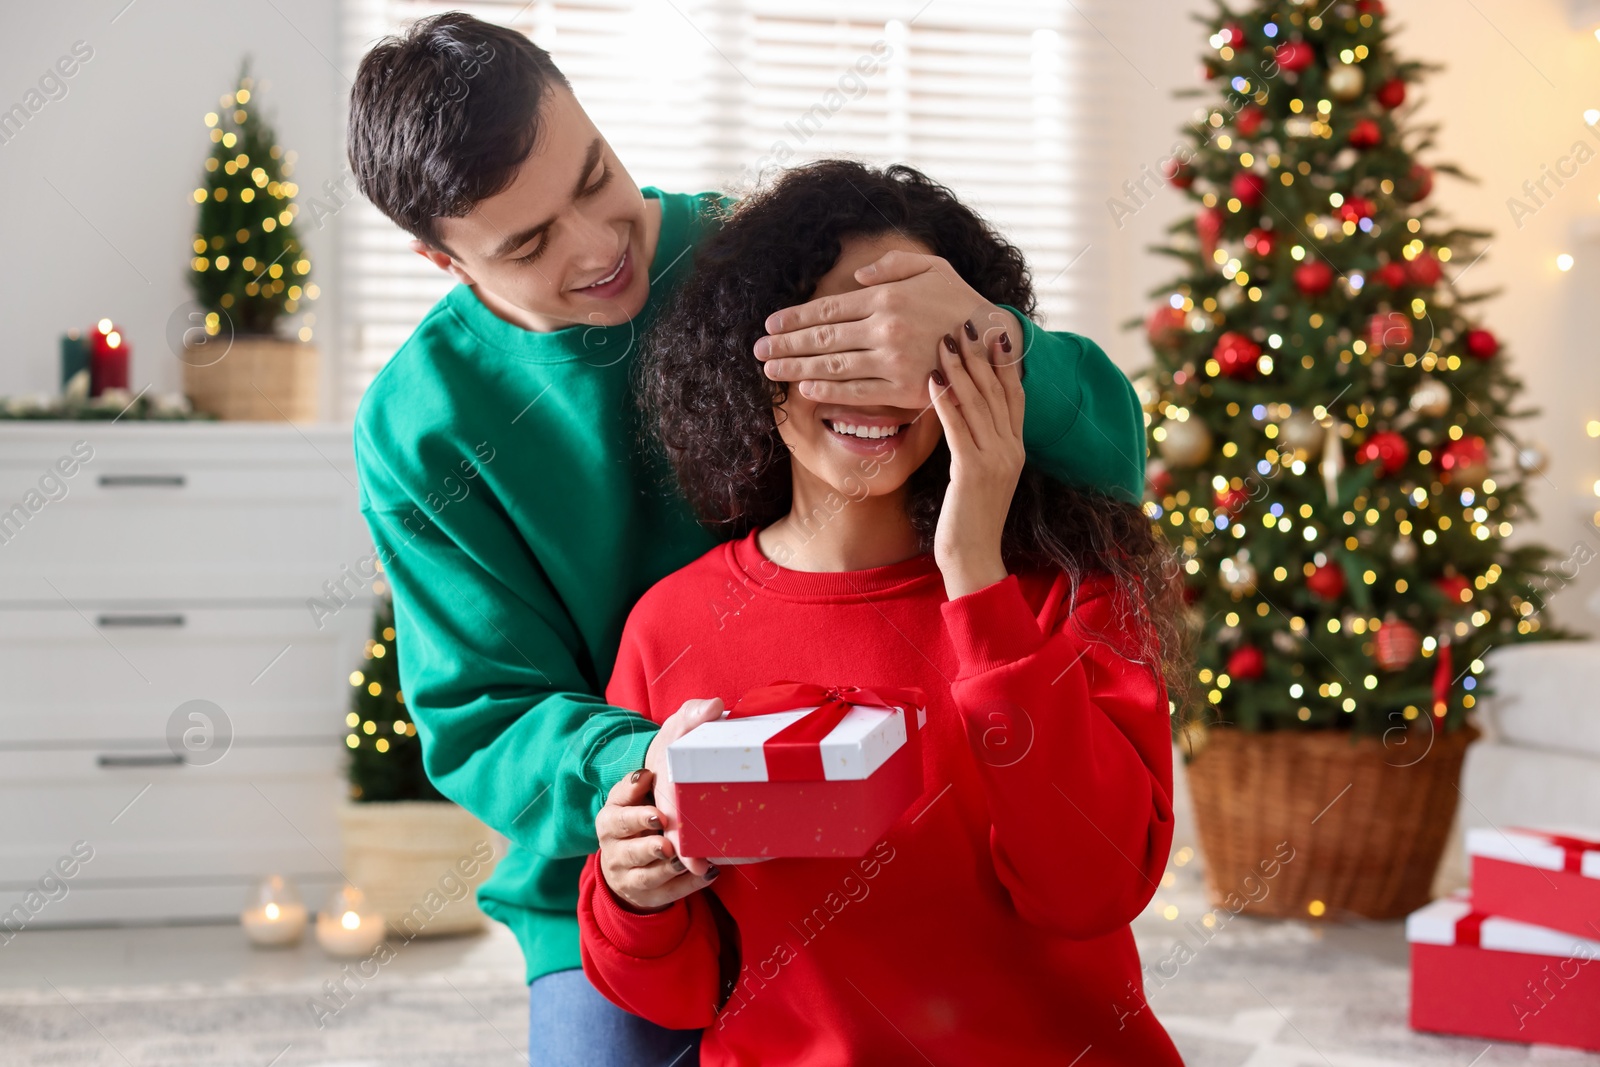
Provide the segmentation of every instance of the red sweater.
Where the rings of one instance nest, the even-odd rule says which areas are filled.
[[[712,887],[724,916],[699,892],[658,913],[636,915],[615,900],[591,856],[582,878],[578,903],[583,966],[594,986],[616,1004],[668,1028],[705,1028],[700,1062],[707,1065],[992,1064],[1178,1065],[1182,1060],[1143,1000],[1140,965],[1129,923],[1151,898],[1166,863],[1172,834],[1170,733],[1165,691],[1150,669],[1129,662],[1112,649],[1120,634],[1108,581],[1085,583],[1076,594],[1061,575],[1014,577],[950,602],[931,556],[853,573],[808,573],[783,569],[762,556],[753,536],[717,548],[651,588],[628,620],[606,699],[661,721],[689,698],[719,696],[730,704],[746,690],[781,678],[841,685],[920,686],[929,698],[922,747],[926,791],[868,856],[859,860],[789,859],[726,867]],[[740,970],[731,995],[721,980],[725,948]]]

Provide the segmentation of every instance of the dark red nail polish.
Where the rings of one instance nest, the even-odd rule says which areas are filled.
[[[716,879],[720,872],[716,866],[712,865],[708,869],[704,877],[708,882]]]
[[[952,335],[946,334],[942,339],[943,344],[950,354],[955,355],[959,350],[956,341]]]
[[[636,785],[641,779],[644,772],[642,768],[632,773],[629,780]]]
[[[934,369],[931,376],[935,384],[942,388],[947,386],[948,382],[944,373],[939,369]]]
[[[1000,337],[1000,342],[1002,351],[1009,353],[1012,348],[1008,332],[1003,331]]]
[[[977,341],[979,335],[970,319],[964,322],[964,331],[969,341]]]

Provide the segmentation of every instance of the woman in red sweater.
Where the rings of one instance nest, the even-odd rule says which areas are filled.
[[[1151,898],[1167,860],[1172,830],[1169,705],[1162,677],[1178,649],[1174,569],[1139,507],[1056,485],[1024,463],[1021,339],[969,321],[962,337],[947,337],[924,411],[852,406],[848,395],[799,395],[791,359],[759,363],[748,356],[772,311],[821,296],[851,304],[860,268],[898,249],[896,270],[951,269],[992,302],[1029,313],[1034,299],[1022,256],[944,188],[913,170],[828,161],[793,171],[742,205],[700,253],[693,277],[651,335],[643,387],[668,460],[704,519],[745,533],[657,584],[627,621],[607,698],[660,721],[694,694],[718,693],[727,701],[777,679],[923,689],[927,695],[923,795],[864,859],[787,859],[714,867],[675,855],[670,791],[642,771],[621,781],[596,819],[601,845],[582,876],[578,912],[585,973],[618,1005],[669,1028],[704,1028],[702,1064],[1177,1065],[1178,1053],[1143,1001],[1140,964],[1129,924]]]

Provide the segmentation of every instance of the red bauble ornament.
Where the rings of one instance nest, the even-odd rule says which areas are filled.
[[[1393,431],[1380,431],[1371,435],[1357,450],[1355,456],[1356,462],[1360,465],[1377,460],[1381,465],[1381,473],[1385,476],[1392,476],[1403,468],[1409,456],[1409,445],[1403,436]]]
[[[1237,517],[1249,501],[1250,495],[1248,491],[1242,488],[1229,488],[1217,492],[1215,496],[1216,511],[1231,518]]]
[[[1499,352],[1499,343],[1497,337],[1490,331],[1483,329],[1472,329],[1465,336],[1465,346],[1468,354],[1479,360],[1490,360]]]
[[[1147,319],[1146,325],[1148,342],[1155,348],[1164,349],[1173,346],[1183,337],[1186,327],[1186,315],[1181,309],[1165,304],[1155,308]]]
[[[1442,264],[1432,252],[1423,251],[1406,264],[1406,271],[1409,278],[1415,285],[1426,288],[1436,285],[1442,277]]]
[[[1301,264],[1294,270],[1293,278],[1296,288],[1308,296],[1316,296],[1327,292],[1334,282],[1334,270],[1323,260],[1312,260]]]
[[[1275,59],[1279,66],[1285,70],[1292,72],[1302,71],[1314,61],[1315,53],[1311,46],[1303,41],[1290,41],[1276,47]]]
[[[1215,251],[1218,239],[1222,231],[1224,221],[1222,212],[1216,208],[1205,208],[1196,214],[1195,225],[1197,234],[1203,255],[1209,260]]]
[[[1460,606],[1468,601],[1463,599],[1463,594],[1469,594],[1472,588],[1472,583],[1465,577],[1455,574],[1451,574],[1436,579],[1434,585],[1449,603],[1453,606]]]
[[[89,334],[91,396],[98,397],[108,388],[124,389],[128,388],[130,347],[122,330],[108,319],[102,319]]]
[[[1348,136],[1348,140],[1351,145],[1359,149],[1368,149],[1376,146],[1382,142],[1382,131],[1376,122],[1368,118],[1361,118],[1354,124]]]
[[[1391,261],[1382,265],[1371,274],[1372,281],[1392,289],[1398,289],[1406,285],[1411,279],[1404,263]]]
[[[1226,665],[1225,671],[1233,681],[1251,681],[1259,679],[1264,675],[1266,661],[1263,651],[1253,646],[1244,645],[1238,648],[1230,655]]]
[[[1220,373],[1228,378],[1249,379],[1256,376],[1258,368],[1257,362],[1261,354],[1261,347],[1242,334],[1230,330],[1219,337],[1213,351],[1213,357],[1219,365]]]
[[[1330,563],[1316,568],[1311,575],[1306,578],[1306,585],[1309,591],[1322,600],[1331,602],[1341,598],[1346,588],[1346,580],[1343,568],[1336,564]]]
[[[1398,191],[1407,202],[1418,202],[1428,197],[1433,189],[1434,181],[1432,170],[1419,163],[1414,163],[1410,169],[1407,176],[1400,184]]]
[[[1345,200],[1339,210],[1339,217],[1346,221],[1358,222],[1362,219],[1371,218],[1375,214],[1376,208],[1371,200],[1356,195]]]
[[[1154,461],[1146,465],[1146,483],[1151,499],[1158,501],[1168,495],[1172,488],[1174,479],[1170,471],[1159,461]]]
[[[1239,22],[1233,22],[1223,29],[1223,35],[1228,45],[1236,50],[1242,47],[1246,40],[1244,28]]]
[[[1275,246],[1275,236],[1273,232],[1268,230],[1258,228],[1251,231],[1246,237],[1244,242],[1247,249],[1251,250],[1257,256],[1264,259],[1270,257]]]
[[[1257,207],[1261,202],[1267,188],[1267,182],[1264,176],[1252,171],[1242,171],[1234,176],[1231,183],[1232,194],[1246,207]]]
[[[1382,623],[1374,637],[1375,660],[1383,670],[1392,672],[1405,669],[1413,662],[1420,648],[1421,639],[1417,631],[1407,623],[1393,618]]]
[[[1445,445],[1440,451],[1437,462],[1443,481],[1454,484],[1474,485],[1483,481],[1488,475],[1488,448],[1484,438],[1476,435],[1469,435]]]
[[[1391,110],[1400,106],[1405,102],[1407,89],[1405,81],[1399,78],[1393,78],[1382,84],[1375,93],[1375,98],[1381,106]]]
[[[1234,122],[1236,130],[1241,137],[1248,138],[1255,137],[1264,121],[1266,116],[1264,109],[1256,106],[1251,106],[1243,109],[1235,116]]]
[[[1387,13],[1383,0],[1358,0],[1357,7],[1358,14],[1372,14],[1375,18],[1382,17]]]
[[[1368,325],[1368,346],[1379,352],[1384,350],[1403,351],[1409,348],[1413,340],[1414,334],[1410,317],[1399,311],[1375,313],[1370,319]]]
[[[1194,179],[1193,171],[1187,164],[1173,157],[1163,164],[1163,175],[1170,184],[1179,189],[1187,189],[1192,186]]]

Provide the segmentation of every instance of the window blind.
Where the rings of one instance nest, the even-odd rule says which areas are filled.
[[[351,71],[375,40],[429,14],[454,8],[524,31],[550,51],[589,113],[638,183],[674,190],[746,190],[777,168],[827,156],[912,164],[953,188],[1023,249],[1033,270],[1043,322],[1063,328],[1100,328],[1106,297],[1102,273],[1071,267],[1105,232],[1102,164],[1110,134],[1095,87],[1105,84],[1108,51],[1093,24],[1110,0],[716,0],[498,0],[453,4],[429,0],[344,0],[344,68]],[[350,418],[365,386],[452,282],[407,247],[407,236],[362,199],[341,212],[342,344],[336,384],[340,414]]]

